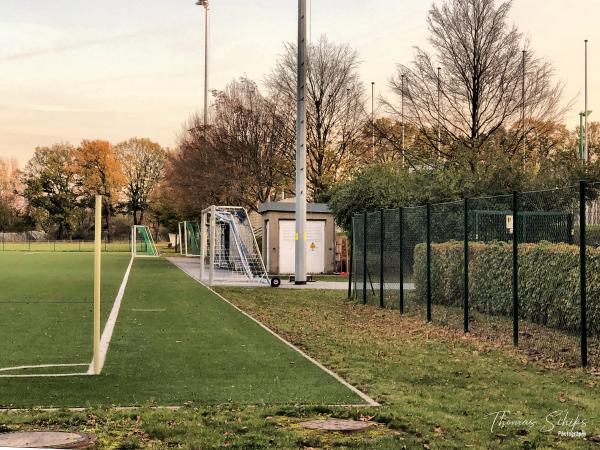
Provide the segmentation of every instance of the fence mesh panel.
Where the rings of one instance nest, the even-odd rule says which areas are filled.
[[[507,222],[512,214],[512,195],[503,195],[469,200],[468,220],[469,226],[469,328],[472,333],[484,338],[507,344],[511,344],[513,323],[512,318],[512,234],[507,228]]]
[[[366,252],[367,260],[366,269],[367,273],[366,300],[367,304],[379,305],[380,264],[381,244],[380,234],[381,220],[381,216],[380,212],[374,212],[367,215],[367,224],[366,237],[367,245]]]
[[[465,326],[477,337],[507,346],[515,343],[531,357],[553,365],[572,367],[580,365],[587,355],[589,366],[600,369],[600,220],[596,217],[600,207],[600,183],[591,183],[586,187],[586,246],[582,254],[582,227],[580,221],[580,190],[583,185],[550,190],[477,198],[452,202],[382,211],[355,216],[353,220],[354,246],[353,274],[355,298],[368,304],[403,310],[404,314],[427,320],[428,293],[431,292],[431,321],[461,330]],[[586,293],[587,351],[583,337],[581,278],[586,275]],[[468,256],[468,297],[465,291],[465,256]],[[432,259],[428,259],[427,245],[428,227]],[[580,259],[583,254],[587,268],[584,272]],[[428,286],[428,261],[431,281]]]
[[[464,317],[463,301],[464,295],[464,202],[458,201],[431,205],[431,240],[432,244],[431,259],[432,316],[433,322],[463,329]]]
[[[384,305],[389,308],[400,309],[400,285],[401,253],[400,226],[400,212],[397,208],[396,210],[388,210],[384,211],[384,244]]]
[[[587,322],[588,348],[588,362],[591,367],[600,368],[600,249],[600,221],[598,212],[600,203],[600,183],[591,183],[588,187],[587,191],[586,202],[587,221],[586,226],[586,243],[587,243],[585,255],[587,282],[586,308]],[[575,232],[575,239],[579,242],[580,234],[579,226],[577,226]]]
[[[426,296],[418,281],[419,270],[423,268],[423,260],[419,261],[415,261],[415,257],[419,255],[424,256],[423,249],[426,244],[427,210],[425,206],[413,207],[403,208],[403,224],[404,238],[402,244],[402,262],[405,282],[409,288],[406,293],[404,306],[405,314],[418,316],[426,320]]]
[[[578,223],[579,195],[578,187],[534,192],[519,193],[519,209],[517,231],[518,242],[519,316],[519,346],[533,357],[553,361],[560,361],[566,365],[577,366],[580,361],[579,347],[580,343],[579,258],[579,247],[574,244],[574,223]]]

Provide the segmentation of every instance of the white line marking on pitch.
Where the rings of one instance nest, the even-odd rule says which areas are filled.
[[[82,364],[49,364],[37,365],[21,366],[5,368],[0,368],[0,372],[9,372],[26,370],[37,369],[57,368],[74,367],[79,367],[88,366],[87,362]],[[78,373],[74,374],[4,374],[0,374],[0,378],[18,378],[53,377],[76,376],[83,376],[88,374],[86,373]]]
[[[110,314],[103,331],[100,342],[100,357],[99,372],[101,373],[104,366],[109,347],[116,324],[128,281],[134,260],[133,256],[130,261]],[[94,360],[89,364],[89,368],[87,374],[91,376],[94,372]]]
[[[196,278],[195,278],[175,262],[167,258],[168,261],[181,270],[192,279],[203,286],[222,300],[265,330],[289,347],[294,350],[306,359],[321,369],[361,398],[367,403],[367,406],[381,406],[379,403],[349,383],[336,373],[326,367],[294,345],[286,340],[267,326],[249,314],[241,309],[208,286]]]
[[[101,337],[100,348],[100,372],[104,365],[118,316],[133,263],[134,259],[132,256],[110,314]],[[7,372],[43,368],[66,367],[72,367],[87,366],[89,370],[85,373],[49,374],[30,374],[14,375],[0,374],[0,378],[54,378],[63,377],[90,376],[94,374],[94,361],[90,363],[78,364],[49,364],[33,366],[24,366],[9,368],[0,368],[0,372]]]

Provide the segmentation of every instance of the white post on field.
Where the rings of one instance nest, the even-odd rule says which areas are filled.
[[[201,216],[200,245],[200,281],[202,282],[204,278],[205,271],[204,267],[205,263],[206,251],[206,244],[207,240],[206,231],[206,211],[203,211]]]
[[[211,206],[210,211],[210,230],[209,234],[210,244],[210,263],[209,272],[209,286],[213,286],[214,280],[214,272],[215,258],[216,244],[215,240],[216,238],[216,206]]]
[[[296,223],[295,246],[295,284],[306,284],[307,279],[306,268],[306,227],[307,193],[306,169],[307,145],[306,103],[307,49],[307,44],[306,40],[307,30],[306,0],[298,0],[298,29],[297,108],[296,165],[296,207],[295,218]]]
[[[102,210],[103,196],[97,195],[95,201],[95,235],[94,258],[94,298],[93,321],[93,375],[99,375],[101,370],[100,359],[101,309],[101,264],[102,242]]]
[[[184,236],[183,234],[184,240],[184,256],[188,256],[188,230],[187,221],[184,221],[183,224]]]

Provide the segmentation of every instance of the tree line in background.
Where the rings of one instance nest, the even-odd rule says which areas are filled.
[[[590,164],[582,165],[578,156],[579,129],[569,130],[562,122],[573,102],[563,100],[563,85],[555,81],[553,65],[537,56],[524,36],[509,20],[511,1],[481,0],[449,0],[432,6],[428,16],[429,48],[416,48],[413,62],[399,65],[390,80],[391,98],[379,98],[376,120],[372,121],[363,82],[359,75],[359,54],[346,44],[336,44],[323,37],[309,46],[307,91],[308,161],[307,173],[311,200],[329,202],[343,226],[352,212],[474,195],[503,193],[515,189],[533,189],[560,186],[583,178],[598,178],[597,147],[600,143],[600,123],[590,124]],[[182,132],[178,148],[167,165],[166,183],[177,210],[191,216],[212,203],[239,204],[255,210],[260,202],[294,195],[296,83],[296,46],[288,44],[261,86],[246,77],[231,82],[224,90],[215,92],[210,124],[207,128],[194,116]]]
[[[373,120],[361,75],[359,54],[348,45],[333,43],[324,36],[308,46],[307,105],[308,146],[307,173],[310,200],[329,203],[342,226],[348,227],[350,215],[357,212],[519,190],[551,188],[571,184],[579,179],[600,180],[600,123],[592,122],[589,127],[590,159],[586,165],[579,160],[579,129],[569,130],[562,120],[573,103],[563,100],[563,85],[555,81],[553,65],[537,56],[522,33],[509,22],[510,1],[484,0],[449,0],[433,5],[428,15],[429,47],[416,49],[413,62],[399,65],[390,80],[391,97],[378,99],[377,117]],[[33,158],[20,173],[13,162],[0,163],[0,228],[44,229],[62,238],[86,234],[91,228],[90,208],[96,193],[105,196],[105,229],[113,230],[112,218],[129,214],[131,223],[149,222],[175,232],[178,221],[199,218],[201,210],[212,204],[240,205],[256,211],[260,203],[295,196],[296,80],[296,45],[288,43],[261,85],[245,76],[232,81],[222,91],[214,91],[208,126],[194,115],[185,123],[175,150],[168,152],[148,140],[134,139],[114,146],[105,141],[85,141],[78,147],[62,144],[37,149]]]
[[[35,230],[44,231],[57,239],[84,239],[92,236],[94,223],[93,208],[96,195],[103,195],[104,232],[109,236],[128,237],[130,225],[143,223],[146,214],[153,213],[153,198],[163,177],[167,152],[161,146],[146,139],[135,138],[115,145],[103,140],[84,141],[77,147],[67,144],[56,144],[50,147],[39,147],[23,170],[18,169],[15,161],[0,162],[0,231],[18,231]],[[117,224],[111,223],[114,217],[121,217]]]

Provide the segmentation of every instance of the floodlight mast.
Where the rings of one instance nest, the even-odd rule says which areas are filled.
[[[585,103],[584,110],[585,114],[584,118],[585,122],[584,150],[584,161],[589,163],[589,143],[588,120],[588,59],[588,41],[586,38],[585,43]]]
[[[204,131],[205,135],[208,124],[208,63],[208,52],[209,48],[208,44],[209,36],[209,16],[208,12],[209,6],[208,0],[198,0],[196,5],[204,7],[205,11],[205,52],[204,93],[204,104],[203,119]]]
[[[298,0],[298,23],[297,102],[296,165],[296,205],[295,220],[296,224],[295,245],[295,284],[301,285],[306,284],[307,279],[306,268],[306,232],[305,228],[306,222],[307,197],[306,164],[307,150],[306,99],[306,84],[307,66],[306,61],[307,45],[306,41],[307,31],[306,0]]]

